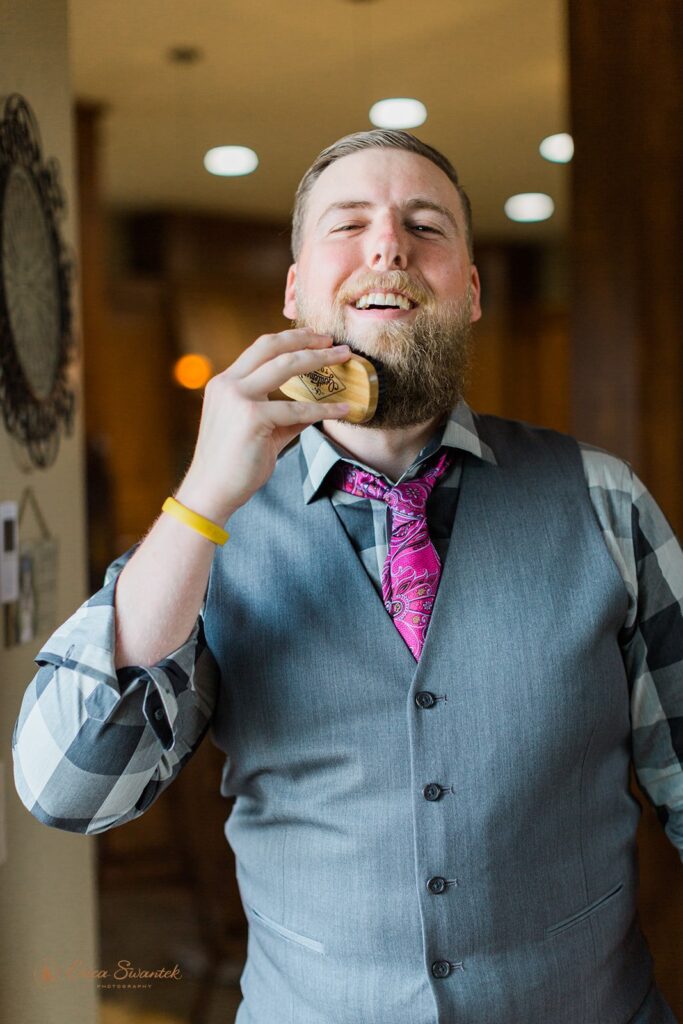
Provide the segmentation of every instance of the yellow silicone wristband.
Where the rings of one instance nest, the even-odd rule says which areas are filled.
[[[167,512],[183,523],[218,545],[224,545],[229,537],[229,533],[210,520],[191,510],[180,503],[174,498],[169,496],[162,505],[162,511]]]

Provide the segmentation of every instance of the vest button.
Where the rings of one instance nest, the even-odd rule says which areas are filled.
[[[446,890],[447,884],[446,879],[440,876],[430,878],[427,884],[428,890],[433,894],[441,894]]]
[[[430,801],[435,801],[439,799],[442,791],[441,787],[435,783],[430,783],[425,786],[423,790],[424,798]]]
[[[427,691],[419,691],[415,697],[415,702],[418,707],[422,709],[426,709],[432,707],[436,702],[436,697],[431,693]]]
[[[156,709],[154,713],[154,717],[156,720],[160,720],[164,717],[164,713],[162,709],[158,708],[159,709]]]
[[[433,962],[431,970],[434,977],[437,978],[445,978],[450,974],[451,966],[449,961],[439,960],[434,962]]]

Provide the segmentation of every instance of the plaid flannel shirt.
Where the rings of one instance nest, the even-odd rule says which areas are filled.
[[[109,566],[102,589],[91,597],[49,638],[35,659],[39,669],[25,692],[12,738],[15,784],[22,802],[36,818],[47,825],[91,835],[122,824],[142,814],[173,780],[207,733],[217,696],[221,673],[204,638],[203,607],[186,642],[155,665],[114,668],[115,619],[114,599],[117,576],[138,545],[134,546]],[[656,809],[667,834],[683,859],[683,551],[665,516],[627,462],[594,446],[579,443],[588,491],[606,546],[622,577],[628,596],[628,610],[618,637],[629,685],[633,762],[639,786]],[[342,525],[381,597],[381,570],[387,551],[389,510],[384,502],[326,488],[327,474],[341,457],[375,473],[337,446],[316,425],[303,430],[299,442],[304,502],[328,492]],[[476,416],[462,400],[400,479],[410,479],[438,446],[451,446],[460,454],[429,500],[428,519],[430,533],[443,563],[455,515],[464,451],[496,463],[495,453],[483,442],[477,430]]]

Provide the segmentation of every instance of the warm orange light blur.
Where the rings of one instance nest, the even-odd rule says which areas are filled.
[[[190,389],[202,388],[211,377],[213,370],[211,362],[208,358],[200,354],[189,354],[183,356],[176,361],[173,370],[174,380],[183,387]]]

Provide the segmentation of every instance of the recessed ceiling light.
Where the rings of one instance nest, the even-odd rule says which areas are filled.
[[[574,146],[572,136],[567,133],[559,133],[547,137],[543,139],[539,146],[539,150],[542,156],[548,161],[560,163],[567,163],[571,161],[574,151]]]
[[[369,114],[370,120],[375,126],[392,129],[402,129],[419,126],[427,119],[427,108],[419,100],[411,98],[390,98],[376,102],[371,108]]]
[[[555,207],[551,197],[542,193],[524,193],[511,196],[504,204],[505,212],[509,219],[518,222],[534,222],[546,220],[552,216]]]
[[[204,167],[212,174],[222,176],[236,176],[249,174],[255,170],[259,162],[256,154],[251,148],[240,146],[221,146],[210,149],[204,156]]]
[[[168,51],[168,58],[172,63],[189,64],[196,63],[202,59],[203,55],[202,51],[197,47],[189,45],[180,45],[172,48]]]

